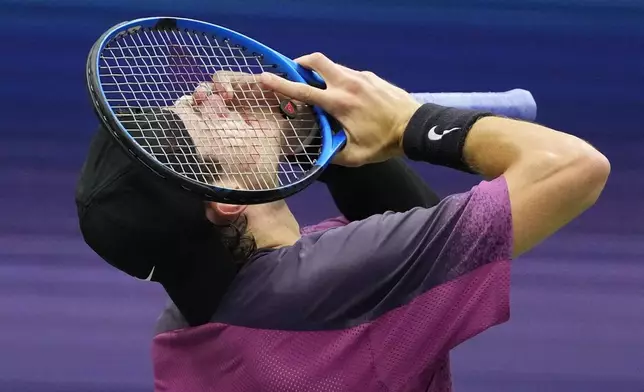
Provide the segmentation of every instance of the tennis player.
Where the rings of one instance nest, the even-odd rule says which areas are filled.
[[[103,131],[95,139],[79,185],[79,214],[85,239],[103,258],[132,275],[162,282],[173,301],[160,317],[153,347],[156,391],[450,391],[449,351],[460,343],[509,318],[510,261],[539,243],[595,203],[611,170],[605,157],[581,139],[540,126],[493,116],[488,113],[417,104],[409,94],[374,75],[345,68],[317,53],[297,60],[304,66],[318,71],[328,83],[325,91],[262,74],[263,86],[293,99],[321,106],[344,125],[349,141],[336,163],[360,168],[335,168],[330,171],[347,190],[352,184],[337,173],[361,170],[384,173],[358,198],[346,197],[352,207],[386,195],[387,203],[411,188],[413,194],[430,194],[398,159],[403,157],[483,175],[487,179],[467,192],[447,197],[431,208],[431,198],[418,197],[413,208],[393,209],[400,212],[373,211],[350,219],[351,208],[340,208],[345,216],[302,233],[284,201],[254,206],[237,206],[201,202],[150,179],[150,175],[125,159]],[[198,132],[187,118],[213,102],[193,98],[193,114],[170,112],[177,134],[191,138]],[[392,166],[405,180],[383,174]],[[214,88],[214,99],[226,99]]]

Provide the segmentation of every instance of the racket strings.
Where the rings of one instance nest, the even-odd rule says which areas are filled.
[[[294,119],[284,118],[280,111],[280,101],[285,99],[262,89],[256,77],[261,72],[277,72],[273,65],[264,63],[262,57],[232,44],[227,40],[194,32],[174,30],[141,30],[135,33],[119,37],[108,44],[101,54],[99,65],[99,74],[108,103],[142,148],[160,162],[181,175],[202,183],[221,185],[249,190],[270,189],[294,183],[304,176],[314,163],[321,148],[318,126],[311,106],[299,105],[299,116]],[[178,117],[187,132],[178,133],[169,118]],[[133,115],[143,112],[147,115]]]

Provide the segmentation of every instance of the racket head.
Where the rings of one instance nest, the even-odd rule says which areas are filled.
[[[142,140],[148,141],[147,137],[135,137],[123,123],[124,114],[133,115],[137,108],[157,108],[165,110],[182,97],[190,94],[202,83],[209,83],[213,74],[223,71],[241,71],[253,74],[272,72],[295,82],[306,83],[311,77],[311,71],[305,70],[290,59],[250,38],[224,27],[192,19],[168,17],[151,17],[120,23],[103,34],[92,47],[87,62],[87,84],[93,105],[101,121],[123,148],[133,157],[161,177],[172,181],[207,200],[236,204],[257,204],[282,199],[300,191],[314,181],[346,141],[345,133],[332,128],[326,114],[318,107],[306,107],[314,117],[316,128],[304,129],[304,134],[299,134],[291,119],[284,119],[293,129],[293,134],[300,144],[288,147],[293,155],[305,155],[309,161],[303,164],[296,159],[282,160],[287,154],[280,152],[278,173],[261,172],[263,176],[277,176],[274,182],[266,181],[260,186],[238,186],[222,185],[220,180],[226,173],[216,173],[218,164],[222,167],[221,161],[207,165],[208,173],[188,171],[181,162],[172,164],[160,157],[153,145],[142,145]],[[197,145],[188,155],[200,154]],[[186,154],[185,149],[179,148],[177,153]],[[258,177],[256,172],[243,175]],[[292,169],[284,169],[283,165],[290,165]],[[191,143],[197,144],[193,135]]]

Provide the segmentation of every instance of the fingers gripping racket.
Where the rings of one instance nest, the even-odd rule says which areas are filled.
[[[87,63],[87,84],[95,110],[104,125],[127,152],[158,175],[174,182],[208,200],[237,204],[257,204],[281,199],[296,193],[312,183],[346,142],[345,132],[331,127],[334,122],[319,108],[292,101],[260,88],[256,76],[263,72],[271,72],[292,81],[321,86],[325,83],[317,74],[302,67],[283,55],[241,34],[209,23],[188,19],[155,17],[135,20],[116,25],[102,35],[92,48]],[[513,90],[505,93],[476,93],[414,94],[419,101],[436,103],[454,107],[481,109],[511,117],[533,121],[536,114],[536,105],[530,93],[524,90]]]

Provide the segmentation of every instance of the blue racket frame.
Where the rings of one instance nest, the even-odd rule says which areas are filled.
[[[191,19],[174,17],[148,17],[121,23],[111,28],[98,39],[92,48],[88,57],[86,74],[87,85],[94,108],[103,125],[110,131],[120,145],[133,157],[161,177],[172,181],[184,188],[200,195],[203,199],[234,204],[257,204],[283,199],[298,192],[313,182],[330,162],[332,158],[346,143],[346,134],[342,131],[332,128],[326,113],[319,107],[312,107],[319,123],[322,140],[321,150],[315,163],[305,176],[287,185],[273,189],[261,190],[234,190],[205,184],[179,174],[159,162],[148,152],[140,147],[125,127],[121,125],[114,111],[107,102],[107,97],[101,85],[99,70],[101,53],[108,43],[122,35],[136,33],[140,28],[166,30],[185,30],[210,34],[250,53],[260,55],[264,62],[273,66],[271,71],[282,74],[292,81],[309,84],[324,88],[325,81],[316,73],[303,67],[272,49],[244,35],[224,27],[201,21]],[[497,93],[431,93],[412,94],[420,102],[430,102],[455,107],[489,111],[496,114],[531,121],[536,117],[536,104],[529,91],[518,89]]]
[[[102,35],[93,47],[88,58],[87,71],[88,86],[93,104],[102,122],[112,133],[118,142],[134,157],[162,178],[178,180],[184,188],[202,195],[204,199],[235,204],[258,204],[282,199],[298,192],[316,179],[330,162],[335,153],[343,147],[346,142],[346,133],[332,128],[324,111],[316,106],[312,106],[319,125],[322,142],[321,149],[317,159],[306,175],[287,185],[267,190],[235,190],[204,184],[176,173],[171,169],[160,163],[148,152],[141,148],[128,131],[118,120],[116,114],[107,102],[107,97],[100,83],[100,54],[107,44],[121,35],[136,33],[140,28],[183,30],[195,31],[211,34],[249,52],[261,55],[264,62],[278,66],[272,70],[283,74],[292,81],[323,86],[324,80],[312,71],[308,70],[272,49],[244,35],[223,27],[205,22],[186,18],[164,17],[148,17],[134,20],[118,24]]]

